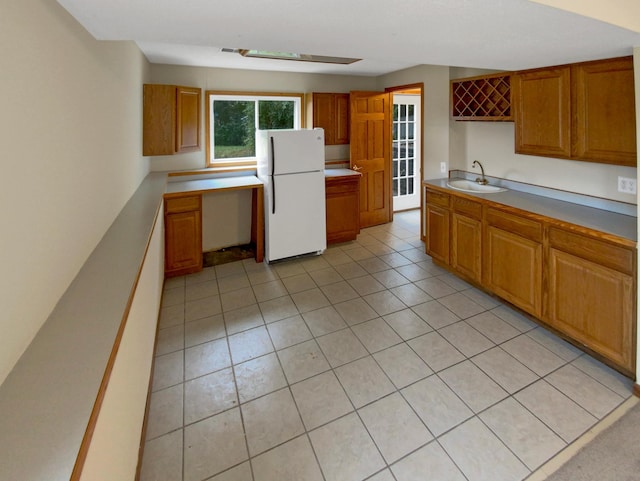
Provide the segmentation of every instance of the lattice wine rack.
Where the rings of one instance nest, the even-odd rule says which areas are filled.
[[[451,96],[452,116],[456,120],[512,121],[510,74],[505,74],[475,77],[451,81]]]

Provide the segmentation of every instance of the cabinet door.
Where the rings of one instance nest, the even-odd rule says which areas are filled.
[[[570,66],[517,73],[512,78],[513,98],[515,109],[515,149],[516,153],[533,155],[569,158],[571,154],[571,107],[570,84]]]
[[[166,155],[174,154],[176,141],[175,119],[176,113],[175,90],[175,86],[168,85],[146,84],[143,87],[143,156]]]
[[[335,124],[334,141],[335,144],[349,144],[350,140],[349,135],[350,128],[349,107],[349,94],[335,94],[334,99],[335,110],[334,119]]]
[[[449,265],[449,229],[450,215],[449,211],[438,206],[426,204],[426,226],[427,230],[426,235],[426,253],[435,259]]]
[[[177,112],[176,139],[176,152],[185,152],[196,151],[200,149],[200,89],[184,87],[177,87]]]
[[[599,353],[631,372],[634,370],[633,349],[634,301],[633,277],[551,247],[549,257],[549,296],[548,321],[554,327]]]
[[[573,156],[578,159],[623,165],[636,166],[637,159],[636,146],[636,124],[633,62],[632,58],[623,58],[582,64],[572,65],[572,90],[575,113],[573,128]]]
[[[359,232],[360,232],[359,223],[360,210],[359,205],[359,176],[349,176],[345,177],[327,178],[325,186],[326,200],[326,220],[327,226],[326,231],[327,239],[327,243],[345,242],[356,239]]]
[[[201,217],[201,197],[183,197],[185,198],[166,199],[165,204],[165,276],[167,277],[202,271],[202,240]]]
[[[453,212],[451,219],[451,235],[452,241],[451,264],[453,268],[465,276],[471,279],[479,282],[481,278],[481,221]]]
[[[506,300],[537,317],[541,317],[542,297],[542,244],[501,229],[490,224],[486,230],[485,255],[486,261],[484,273],[484,282],[492,291]]]
[[[349,94],[335,93],[314,93],[312,106],[313,110],[313,127],[319,127],[324,129],[325,133],[325,145],[349,144],[350,121],[349,116]]]

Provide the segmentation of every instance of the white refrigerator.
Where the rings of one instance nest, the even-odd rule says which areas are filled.
[[[258,176],[264,184],[265,228],[265,261],[270,262],[308,254],[319,254],[326,249],[325,181],[324,174],[324,129],[308,129],[306,130],[258,130],[256,136],[257,170]]]

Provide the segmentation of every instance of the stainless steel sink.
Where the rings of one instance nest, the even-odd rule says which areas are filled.
[[[474,193],[490,193],[503,192],[508,189],[492,185],[486,184],[483,185],[473,181],[462,179],[455,179],[447,182],[447,185],[451,188],[462,191]]]

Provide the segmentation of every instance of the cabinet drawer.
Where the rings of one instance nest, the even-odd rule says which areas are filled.
[[[201,196],[190,196],[188,197],[182,197],[165,199],[165,214],[174,213],[186,212],[193,211],[201,209]]]
[[[455,196],[451,199],[453,211],[465,214],[475,219],[480,220],[482,215],[482,204],[469,200]]]
[[[325,182],[325,189],[327,195],[344,193],[351,192],[359,192],[359,176],[350,176],[344,177],[327,178]]]
[[[449,209],[449,203],[450,195],[433,190],[427,189],[426,196],[426,200],[427,204],[433,204],[441,206]]]
[[[543,227],[540,222],[511,214],[492,208],[488,208],[486,217],[487,223],[511,233],[520,235],[528,239],[538,242],[542,242],[543,232]]]
[[[627,274],[633,275],[634,269],[634,254],[632,250],[623,247],[610,244],[592,237],[588,237],[553,227],[549,229],[549,240],[550,246],[582,258]]]

